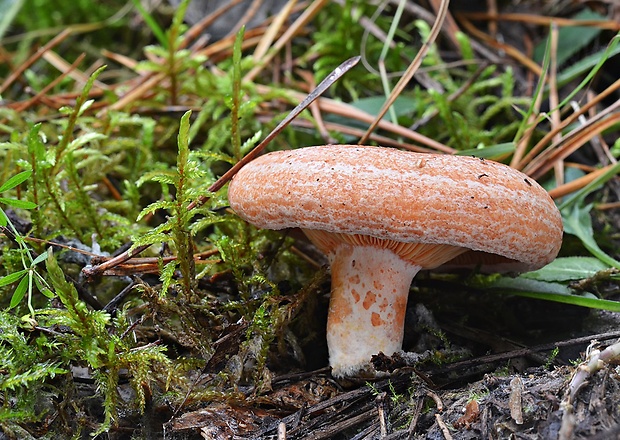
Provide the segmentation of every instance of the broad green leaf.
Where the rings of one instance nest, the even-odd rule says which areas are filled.
[[[7,180],[4,184],[0,186],[0,193],[4,192],[17,186],[22,183],[29,178],[32,173],[31,171],[23,171],[13,176]]]
[[[38,276],[34,276],[34,278],[35,284],[40,292],[46,297],[50,299],[54,298],[55,296],[54,292],[51,291],[49,287],[45,285],[42,279]],[[47,253],[45,253],[46,255],[47,257]]]
[[[16,281],[22,277],[27,272],[27,268],[22,270],[18,271],[2,277],[0,277],[0,287],[2,287],[10,284]]]
[[[590,212],[592,203],[582,207],[579,203],[574,205],[561,211],[564,224],[564,229],[565,233],[569,233],[578,237],[589,252],[607,265],[620,269],[620,262],[605,253],[598,245],[594,237]]]
[[[0,198],[0,203],[2,203],[16,208],[27,209],[33,209],[37,207],[37,204],[33,202],[23,200],[13,199],[9,199],[1,197]]]
[[[24,276],[21,280],[14,292],[11,299],[10,303],[9,308],[13,308],[17,306],[21,302],[25,295],[27,291],[29,283],[29,276]]]
[[[568,287],[562,284],[542,281],[520,277],[513,278],[505,277],[501,277],[491,284],[491,288],[513,289],[543,293],[549,293],[566,295],[570,295],[572,292]]]
[[[571,196],[559,206],[562,216],[565,232],[577,236],[589,252],[604,263],[615,268],[620,268],[620,262],[605,253],[598,245],[594,237],[592,222],[590,214],[593,204],[584,205],[584,201],[586,196],[601,186],[608,180],[617,175],[620,171],[620,163],[617,163],[608,170],[602,175]]]
[[[520,277],[539,281],[558,282],[582,279],[592,277],[599,271],[609,269],[607,265],[598,259],[591,257],[586,257],[574,256],[572,257],[564,257],[558,258],[544,267],[538,270],[522,274]]]

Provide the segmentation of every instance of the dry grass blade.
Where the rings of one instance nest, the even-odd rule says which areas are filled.
[[[533,110],[528,119],[528,127],[523,135],[519,140],[510,163],[511,166],[518,169],[517,165],[525,154],[530,139],[536,127],[536,122],[539,116],[539,112],[543,97],[543,93],[538,93],[533,103]],[[542,85],[546,81],[547,72],[541,69],[542,75],[539,80]]]
[[[377,127],[389,109],[411,80],[421,64],[425,56],[439,34],[448,10],[449,0],[443,0],[438,10],[437,17],[428,37],[407,69],[392,91],[390,95],[370,125],[363,137],[359,140],[359,144],[366,143],[371,134]]]
[[[336,143],[336,140],[331,137],[327,128],[318,103],[316,102],[311,103],[309,107],[314,120],[316,123],[316,127],[321,135],[325,143],[329,144]],[[310,89],[314,89],[316,86],[312,73],[307,71],[300,70],[297,73],[304,81]]]
[[[250,81],[255,78],[280,50],[312,20],[316,15],[328,2],[327,0],[315,0],[304,11],[276,42],[255,67],[245,75],[243,81]]]
[[[126,108],[132,103],[154,89],[161,81],[165,79],[165,74],[161,73],[150,73],[139,78],[136,85],[113,104],[107,107],[106,110],[118,110]]]
[[[620,121],[620,113],[611,113],[620,107],[620,100],[605,110],[589,120],[587,123],[576,128],[564,136],[560,141],[549,146],[547,150],[531,160],[523,169],[523,172],[531,176],[535,179],[539,179],[554,166],[554,163],[567,157],[593,138],[614,125]],[[607,117],[608,112],[612,114]]]
[[[381,135],[373,133],[370,137],[370,140],[382,146],[388,146],[416,152],[427,153],[436,153],[443,150],[432,149],[396,139],[386,135]],[[364,134],[364,130],[337,123],[324,121],[325,128],[336,132],[358,138]],[[297,119],[291,123],[291,125],[307,129],[311,129],[315,128],[315,124],[310,121],[301,119]],[[455,150],[450,149],[443,152],[447,154],[455,154]],[[318,101],[319,111],[322,104]],[[386,123],[386,126],[381,128],[389,129]],[[265,122],[271,119],[265,118]],[[393,128],[399,127],[398,125]]]
[[[69,63],[52,50],[48,50],[43,55],[43,59],[64,74],[68,73],[70,77],[82,86],[89,80],[89,74],[78,71]],[[96,79],[93,83],[94,87],[106,91],[111,89],[108,85]],[[100,65],[91,66],[91,72],[102,66]]]
[[[549,195],[556,200],[575,192],[581,189],[599,177],[605,174],[615,164],[610,164],[605,167],[592,171],[585,175],[579,178],[563,184],[549,190]]]
[[[270,47],[277,36],[281,31],[286,21],[290,16],[297,0],[289,0],[277,15],[257,45],[253,54],[253,58],[258,64],[265,57]]]
[[[259,144],[231,168],[207,189],[210,192],[214,192],[220,189],[246,164],[257,157],[264,149],[280,132],[286,126],[313,102],[318,98],[335,82],[359,62],[360,57],[354,57],[344,62],[333,71],[333,73],[326,78],[311,92],[301,100],[301,101]],[[193,205],[187,208],[192,209]]]
[[[184,40],[181,45],[181,49],[187,47],[189,43],[199,37],[204,31],[207,28],[233,7],[241,3],[244,0],[230,0],[211,13],[207,15],[201,20],[192,26],[184,35]]]
[[[71,33],[71,29],[65,29],[41,48],[27,60],[20,65],[12,74],[7,77],[0,87],[0,95],[22,74],[49,50],[56,46],[66,39]]]
[[[231,29],[227,34],[226,37],[234,37],[239,31],[243,27],[252,19],[258,10],[264,0],[253,0],[249,6],[237,22]]]
[[[542,68],[529,57],[516,48],[508,44],[500,42],[491,36],[481,31],[470,21],[462,15],[458,15],[458,16],[463,27],[467,32],[477,38],[494,48],[502,51],[526,67],[537,76],[542,75]]]
[[[551,17],[540,15],[520,13],[499,13],[469,12],[467,13],[460,13],[458,17],[474,20],[483,20],[520,22],[546,26],[550,25],[553,23],[558,26],[582,26],[595,27],[601,29],[616,31],[620,31],[620,23],[612,20],[607,21],[603,20],[577,20],[558,17]]]
[[[69,67],[64,70],[62,74],[49,83],[36,94],[31,98],[14,106],[14,108],[17,112],[21,112],[26,110],[33,105],[39,102],[41,98],[45,97],[49,91],[70,75],[73,70],[82,62],[85,56],[84,54],[81,54]]]
[[[557,61],[558,39],[559,34],[557,25],[552,24],[550,35],[550,53],[551,55],[549,73],[549,108],[554,109],[559,109],[560,103],[557,81],[557,71],[558,65]],[[560,185],[564,183],[564,167],[563,160],[559,160],[554,163],[554,170],[556,185]],[[561,124],[561,116],[559,111],[552,111],[550,114],[550,121],[552,130]],[[562,134],[558,133],[554,139],[556,142],[560,140]]]
[[[565,128],[576,121],[580,117],[584,115],[589,110],[600,104],[605,99],[612,95],[616,91],[620,89],[620,78],[612,84],[594,98],[585,103],[580,109],[561,121],[561,123],[557,126],[552,128],[521,160],[513,165],[515,168],[522,169],[538,155],[544,150],[546,145],[559,133]]]
[[[417,142],[437,152],[441,152],[449,154],[454,154],[456,150],[406,127],[398,125],[383,119],[377,123],[377,127],[392,133],[396,136],[403,137],[412,141]],[[323,97],[317,100],[318,105],[323,112],[350,118],[350,119],[370,124],[376,121],[376,116],[366,112],[346,103]],[[289,92],[290,97],[297,100],[303,99],[304,94],[297,92]],[[259,91],[267,92],[272,88],[265,86],[258,86]],[[421,151],[429,151],[422,148]],[[364,134],[367,135],[368,131]]]
[[[458,40],[457,35],[459,34],[460,30],[454,18],[449,10],[446,10],[442,25],[444,33],[450,42],[453,48],[460,51],[460,44]],[[439,18],[443,13],[442,9],[443,7],[443,3],[446,3],[446,9],[449,2],[444,2],[444,0],[430,0],[429,2],[437,17]]]

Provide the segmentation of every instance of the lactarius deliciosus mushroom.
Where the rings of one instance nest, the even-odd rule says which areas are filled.
[[[339,377],[355,375],[364,370],[372,371],[369,364],[372,355],[382,352],[388,356],[401,349],[407,300],[413,277],[422,269],[432,269],[452,260],[471,264],[478,256],[483,265],[489,255],[501,260],[507,268],[523,272],[540,268],[553,260],[559,251],[563,230],[559,211],[547,192],[534,181],[518,171],[500,163],[473,157],[416,153],[381,147],[330,145],[269,153],[251,162],[240,170],[229,185],[228,195],[230,206],[238,215],[258,227],[272,229],[301,228],[307,236],[328,258],[331,267],[332,285],[327,327],[327,339],[333,376]]]

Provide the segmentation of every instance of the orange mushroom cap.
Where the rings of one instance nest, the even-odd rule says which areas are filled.
[[[544,266],[555,258],[561,245],[563,229],[560,213],[545,189],[519,171],[497,162],[473,157],[416,153],[381,147],[329,145],[266,154],[242,168],[230,184],[228,196],[231,207],[243,218],[260,228],[279,229],[295,227],[341,234],[353,234],[405,242],[451,245],[498,255],[520,263],[517,267],[522,271],[533,270]]]
[[[230,183],[228,194],[230,205],[242,218],[259,227],[268,229],[301,228],[312,242],[328,256],[332,271],[332,290],[328,315],[327,336],[333,376],[349,376],[367,370],[371,355],[381,352],[390,355],[402,347],[405,310],[411,282],[419,270],[434,268],[448,262],[455,265],[487,264],[491,270],[525,271],[540,268],[553,260],[559,251],[563,233],[561,215],[546,190],[522,173],[503,164],[472,157],[416,153],[378,147],[342,145],[328,145],[266,154],[243,167]]]

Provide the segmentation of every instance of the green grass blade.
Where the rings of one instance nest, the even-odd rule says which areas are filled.
[[[516,290],[507,290],[499,289],[498,292],[524,297],[551,301],[595,309],[605,310],[617,312],[620,312],[620,302],[588,297],[555,293],[546,293],[526,291]]]
[[[564,284],[528,279],[522,276],[514,278],[503,277],[492,283],[488,288],[499,293],[557,302],[590,308],[614,311],[620,311],[620,302],[600,299],[591,294],[579,295],[573,294],[572,290]]]
[[[140,14],[149,28],[150,28],[154,35],[162,46],[167,49],[168,47],[168,40],[163,29],[159,25],[152,15],[144,8],[140,0],[131,0],[137,10]]]

